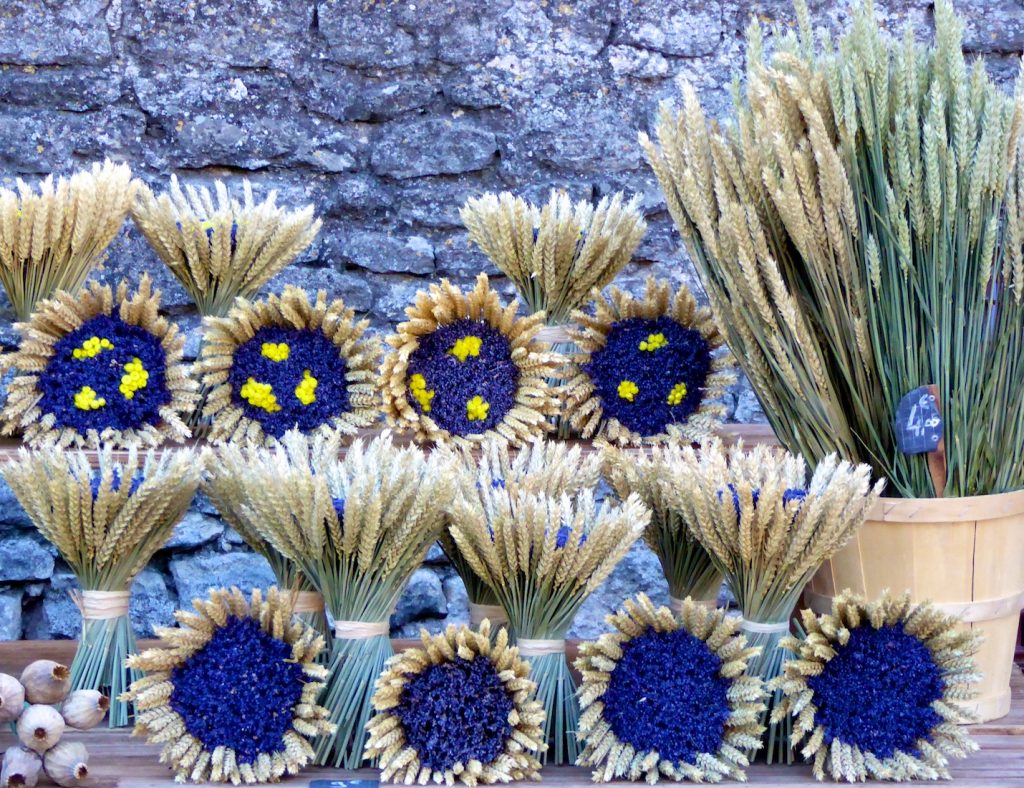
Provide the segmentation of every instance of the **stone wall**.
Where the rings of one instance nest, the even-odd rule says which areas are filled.
[[[635,140],[660,100],[677,95],[676,78],[691,79],[715,114],[727,111],[730,73],[742,63],[742,32],[752,12],[766,22],[792,23],[790,0],[464,0],[458,3],[417,0],[199,0],[7,0],[0,9],[0,179],[63,171],[104,156],[129,161],[141,177],[156,185],[172,173],[191,181],[250,178],[259,190],[277,189],[283,204],[315,204],[325,226],[311,250],[272,283],[326,288],[383,327],[398,320],[416,290],[438,275],[466,281],[482,268],[496,274],[467,242],[456,212],[466,198],[485,190],[512,189],[539,200],[554,186],[591,200],[619,189],[643,192],[651,229],[622,281],[633,288],[650,272],[678,281],[695,282]],[[131,612],[143,635],[210,583],[267,584],[271,573],[200,499],[137,585]],[[0,638],[75,637],[78,617],[67,597],[73,578],[27,521],[8,489],[0,490]],[[1013,76],[1024,41],[1024,16],[1018,0],[955,0],[968,22],[967,48],[982,55],[1001,79]],[[464,589],[436,551],[414,578],[393,622],[399,632],[466,618]],[[158,279],[169,311],[188,328],[194,352],[198,321],[184,293],[128,223],[99,276],[109,281],[150,271]],[[654,556],[639,546],[579,617],[576,633],[593,634],[605,612],[640,587],[664,599],[665,586]],[[880,14],[890,27],[909,19],[924,35],[932,24],[929,0],[880,0]],[[764,418],[748,386],[734,391],[730,417],[741,422]],[[836,28],[845,20],[845,3],[811,0],[817,22]],[[11,311],[0,308],[0,344],[12,343]]]

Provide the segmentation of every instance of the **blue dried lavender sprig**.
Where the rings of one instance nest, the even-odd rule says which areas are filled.
[[[102,480],[101,473],[98,472],[93,474],[90,480],[90,485],[93,499],[95,500],[98,496]],[[129,492],[129,496],[135,493],[144,480],[144,474],[140,471],[136,471],[132,477]],[[120,491],[121,481],[121,474],[119,469],[115,468],[112,473],[111,486],[111,490],[115,492]]]
[[[942,673],[928,647],[916,637],[905,632],[902,625],[890,625],[877,629],[866,624],[852,629],[847,645],[832,644],[838,653],[825,664],[821,674],[808,679],[808,685],[814,693],[812,703],[818,708],[814,719],[825,731],[825,744],[829,745],[835,739],[856,746],[864,753],[872,753],[879,759],[892,757],[897,750],[917,756],[915,741],[928,737],[931,730],[943,721],[931,705],[945,696]]]
[[[233,402],[250,418],[257,422],[268,435],[279,438],[289,429],[311,432],[351,409],[347,385],[348,366],[338,347],[319,331],[268,326],[257,330],[252,337],[235,350],[229,377]],[[250,377],[260,383],[270,384],[281,410],[272,413],[252,405],[241,397],[241,389]],[[303,379],[305,369],[316,379],[315,401],[305,406],[295,395],[295,389]],[[263,343],[286,343],[289,348],[288,358],[282,361],[274,361],[262,354]]]
[[[39,406],[43,413],[53,413],[56,429],[73,429],[83,433],[91,429],[101,431],[108,429],[123,431],[161,423],[160,409],[171,401],[171,395],[166,386],[166,356],[160,339],[142,327],[126,323],[117,316],[98,314],[54,343],[54,355],[39,375],[37,384],[41,395]],[[124,365],[138,357],[149,376],[146,386],[135,391],[130,400],[120,392],[121,379],[125,374]],[[109,340],[113,346],[89,358],[73,358],[73,351],[93,336]],[[90,386],[107,404],[94,410],[83,410],[75,406],[74,396],[84,386]]]
[[[710,345],[697,330],[686,328],[667,316],[655,319],[629,318],[614,323],[608,334],[605,346],[593,352],[590,362],[582,367],[593,382],[606,418],[614,418],[629,429],[643,436],[663,434],[669,424],[682,424],[700,408],[712,362]],[[653,334],[663,334],[668,344],[652,352],[640,349],[640,343]],[[680,382],[686,385],[687,393],[677,405],[669,405],[667,399],[674,386]],[[632,401],[619,397],[619,384],[627,380],[635,383],[638,389]]]
[[[641,752],[657,751],[663,760],[694,764],[699,753],[717,753],[722,745],[726,722],[731,712],[728,698],[729,680],[719,675],[722,660],[701,640],[683,629],[661,633],[650,627],[646,632],[625,642],[622,647],[622,655],[612,672],[604,698],[604,716],[617,738]]]
[[[508,338],[485,322],[465,319],[450,323],[419,339],[419,345],[410,357],[407,376],[422,375],[426,382],[426,388],[435,392],[430,404],[429,416],[443,429],[457,436],[482,433],[497,426],[514,406],[519,382],[519,367],[511,360],[511,348]],[[482,341],[478,356],[470,356],[461,361],[449,352],[458,340],[468,336],[478,336]],[[477,395],[490,405],[486,419],[470,421],[467,416],[467,402]],[[419,412],[424,412],[419,403],[413,400],[413,407]]]
[[[295,706],[300,699],[304,683],[303,670],[300,664],[291,660],[291,647],[285,642],[266,633],[255,619],[232,617],[212,635],[206,645],[171,672],[172,692],[169,704],[181,717],[188,732],[210,752],[220,745],[234,749],[239,764],[252,763],[262,753],[270,754],[284,749],[284,735],[291,727]]]
[[[424,767],[443,773],[459,762],[466,764],[472,759],[488,765],[504,752],[506,740],[513,730],[508,720],[514,704],[493,663],[485,657],[478,655],[470,660],[458,657],[450,662],[431,665],[418,674],[409,674],[398,705],[393,712],[401,721],[408,745],[414,749]]]
[[[800,506],[807,496],[807,490],[798,488],[787,488],[783,493],[782,499],[784,507],[792,501],[799,501],[798,505],[795,509],[794,514],[794,518]],[[728,483],[724,490],[717,491],[717,496],[720,503],[723,499],[723,493],[727,490],[730,492],[737,517],[739,517],[741,512],[741,505],[737,488],[734,484]],[[752,504],[756,509],[760,496],[760,490],[756,488],[751,491]]]

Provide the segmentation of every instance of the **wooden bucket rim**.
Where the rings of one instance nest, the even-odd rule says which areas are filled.
[[[1024,515],[1024,489],[1016,491],[989,495],[943,498],[881,498],[868,513],[867,520],[871,521],[893,523],[949,523],[983,521]]]

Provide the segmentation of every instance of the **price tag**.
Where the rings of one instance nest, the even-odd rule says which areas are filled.
[[[895,418],[895,429],[897,445],[900,451],[906,454],[918,454],[938,451],[943,438],[943,424],[935,394],[930,386],[922,386],[912,391],[903,397],[898,406]]]

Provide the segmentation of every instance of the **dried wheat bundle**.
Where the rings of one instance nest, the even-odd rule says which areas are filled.
[[[484,273],[479,275],[474,289],[466,294],[446,279],[417,293],[415,303],[405,309],[408,317],[386,341],[393,348],[384,358],[381,375],[385,411],[390,424],[413,431],[417,442],[476,444],[494,437],[519,445],[539,436],[552,428],[545,418],[558,412],[558,397],[547,381],[565,361],[559,354],[547,352],[536,338],[545,317],[541,312],[517,318],[519,304],[515,300],[505,308]]]
[[[508,643],[508,632],[501,628],[492,639],[491,624],[485,619],[477,632],[465,627],[448,626],[445,632],[434,636],[421,629],[422,648],[411,648],[390,659],[376,683],[373,705],[377,713],[368,725],[367,759],[378,758],[382,781],[411,784],[432,782],[452,786],[457,781],[470,786],[539,778],[540,763],[535,753],[543,749],[542,728],[544,713],[540,703],[532,698],[536,685],[529,679],[530,667]]]
[[[365,726],[370,716],[373,683],[392,653],[388,619],[405,585],[439,535],[456,485],[447,459],[438,453],[428,457],[416,447],[396,448],[387,433],[365,445],[356,440],[341,461],[328,440],[310,440],[294,431],[273,449],[250,452],[249,461],[226,468],[237,488],[238,516],[305,575],[323,597],[335,626],[330,663],[332,675],[323,699],[339,731],[317,743],[317,764],[356,769],[362,761]]]
[[[159,314],[160,290],[152,291],[149,275],[143,275],[137,291],[129,295],[127,282],[122,282],[114,293],[110,287],[93,282],[77,293],[58,292],[54,299],[40,303],[29,322],[16,325],[22,337],[17,351],[6,358],[4,363],[19,373],[11,383],[3,412],[3,434],[9,435],[22,429],[26,442],[34,446],[155,446],[170,438],[181,442],[191,434],[181,418],[194,404],[196,387],[182,361],[184,341],[177,328]]]
[[[102,164],[94,163],[89,170],[79,170],[67,178],[61,177],[55,182],[50,175],[38,185],[38,192],[18,178],[15,190],[0,188],[0,280],[15,310],[18,320],[27,321],[39,302],[54,297],[59,290],[73,292],[81,288],[91,270],[103,260],[107,248],[121,228],[135,194],[138,182],[133,180],[129,166],[106,161]]]
[[[745,674],[748,663],[760,650],[746,647],[746,637],[737,634],[739,620],[726,617],[724,610],[711,610],[686,598],[675,615],[667,607],[656,608],[644,593],[624,602],[624,608],[605,619],[615,629],[593,642],[582,642],[575,665],[582,675],[580,737],[585,746],[578,765],[595,767],[594,782],[644,778],[652,785],[663,775],[673,781],[719,782],[724,778],[743,781],[749,761],[743,750],[757,750],[764,727],[758,720],[765,710],[762,679]]]
[[[335,725],[327,721],[328,710],[317,703],[328,671],[316,661],[324,642],[315,631],[293,616],[289,594],[272,587],[265,596],[258,588],[248,598],[236,588],[211,590],[209,599],[193,599],[194,612],[178,610],[174,616],[180,626],[159,628],[160,646],[130,657],[128,665],[146,675],[132,684],[124,699],[134,701],[139,713],[133,734],[163,745],[160,761],[172,766],[177,782],[253,784],[279,781],[283,776],[296,774],[312,761],[314,753],[309,738],[332,734]]]
[[[671,476],[670,467],[680,461],[681,445],[671,443],[664,446],[655,446],[645,452],[609,446],[602,449],[604,477],[621,501],[633,494],[637,494],[651,513],[651,520],[643,535],[644,540],[658,557],[669,586],[670,606],[678,614],[685,599],[692,598],[715,607],[722,580],[722,574],[702,544],[690,531],[684,518],[671,505],[665,493],[663,480]]]
[[[583,454],[579,446],[570,446],[563,442],[535,440],[518,450],[513,450],[503,441],[492,440],[483,444],[478,453],[464,446],[455,449],[453,462],[460,495],[467,504],[479,507],[479,515],[482,520],[485,502],[480,490],[497,487],[512,491],[525,490],[556,497],[563,493],[571,495],[584,488],[594,488],[600,479],[600,457],[596,454]],[[466,587],[469,600],[471,625],[477,626],[486,618],[493,624],[506,623],[505,613],[491,588],[479,578],[461,554],[452,534],[445,527],[440,536],[441,546]]]
[[[117,460],[108,446],[97,453],[97,469],[84,452],[72,452],[58,448],[33,451],[20,449],[17,458],[4,464],[0,471],[33,523],[59,553],[75,574],[83,591],[74,597],[83,617],[82,633],[71,669],[72,688],[98,690],[112,698],[109,719],[111,727],[129,724],[130,707],[117,699],[136,676],[123,662],[136,646],[129,616],[130,588],[135,577],[170,538],[176,524],[189,508],[198,486],[202,461],[191,449],[146,454],[142,462],[136,449],[130,449],[125,460]]]
[[[533,662],[533,675],[546,713],[545,734],[547,757],[557,764],[573,763],[578,755],[577,728],[579,709],[573,690],[574,684],[565,656],[565,636],[581,604],[608,576],[643,532],[650,515],[635,494],[620,504],[597,502],[594,488],[581,488],[572,495],[503,487],[481,478],[480,490],[458,496],[452,508],[450,532],[464,560],[495,595],[503,608],[521,654]]]
[[[205,316],[225,316],[238,296],[249,298],[313,242],[321,226],[321,221],[315,218],[312,204],[295,212],[276,205],[277,192],[272,190],[263,202],[256,203],[248,180],[243,180],[241,203],[220,180],[214,183],[215,200],[207,188],[188,184],[182,189],[173,175],[168,190],[157,197],[147,185],[141,186],[132,209],[132,218],[155,251],[190,294],[201,314]]]
[[[711,439],[726,412],[721,399],[736,378],[733,359],[723,348],[723,337],[708,308],[698,308],[694,297],[684,284],[672,295],[670,284],[648,277],[643,299],[612,287],[607,297],[595,292],[593,314],[577,310],[572,317],[581,327],[568,331],[580,352],[574,356],[564,387],[564,416],[585,439],[597,435],[615,443],[626,445],[682,438],[687,442],[701,442]]]
[[[968,716],[958,702],[974,697],[972,686],[979,678],[973,657],[982,638],[930,604],[912,605],[909,595],[884,596],[873,603],[848,591],[834,598],[831,614],[816,616],[812,610],[801,611],[805,638],[786,638],[781,645],[795,654],[773,686],[785,694],[775,716],[794,716],[793,744],[807,760],[813,759],[815,777],[820,781],[827,776],[837,781],[949,779],[948,758],[962,758],[979,748],[961,724]]]
[[[602,199],[595,208],[587,199],[573,204],[565,192],[552,191],[549,201],[541,208],[507,192],[499,194],[488,193],[467,201],[460,213],[470,237],[502,272],[513,281],[530,312],[544,312],[550,325],[564,325],[573,310],[582,306],[593,289],[606,287],[630,260],[647,228],[640,209],[641,195],[637,195],[624,205],[622,192]]]
[[[744,617],[743,629],[753,645],[764,649],[750,668],[767,682],[782,672],[787,653],[777,645],[789,631],[789,618],[812,574],[851,538],[881,494],[885,481],[870,486],[871,467],[841,462],[833,455],[822,459],[808,482],[804,458],[760,445],[747,453],[740,444],[726,451],[718,440],[704,446],[699,455],[690,447],[666,456],[663,494],[704,547],[729,584]],[[787,719],[769,724],[765,751],[768,760],[791,759]],[[773,709],[780,702],[778,690],[768,704]]]
[[[831,453],[871,464],[904,497],[937,495],[925,457],[897,450],[894,414],[902,397],[921,385],[936,385],[945,423],[946,494],[962,496],[1006,491],[1024,486],[1024,424],[1016,404],[1024,387],[1023,217],[1019,189],[1024,163],[1018,153],[1024,110],[1020,97],[1007,95],[988,77],[980,60],[969,71],[961,49],[962,27],[949,0],[935,2],[935,43],[918,43],[909,24],[901,44],[879,27],[870,0],[855,4],[850,31],[835,45],[825,36],[817,49],[805,0],[796,1],[801,33],[776,36],[771,59],[766,58],[760,28],[754,22],[748,35],[748,71],[744,89],[736,89],[735,122],[726,130],[705,116],[692,85],[684,85],[682,108],[660,107],[654,142],[642,133],[641,142],[726,335],[783,444],[815,464]],[[1007,191],[1008,172],[1017,190]]]
[[[358,321],[340,298],[328,302],[325,291],[318,291],[314,301],[304,289],[286,285],[282,293],[254,302],[239,298],[226,317],[207,317],[204,322],[204,338],[197,369],[207,396],[203,415],[213,420],[209,437],[214,442],[276,443],[288,430],[298,429],[305,433],[336,432],[353,435],[359,428],[371,426],[382,414],[377,380],[380,342],[365,333],[370,321]]]

